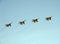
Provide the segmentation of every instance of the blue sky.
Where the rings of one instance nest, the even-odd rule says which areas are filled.
[[[60,18],[59,20],[60,16],[60,0],[0,0],[0,44],[60,44],[60,26],[59,28],[60,24]],[[26,24],[21,26],[21,25],[18,24],[20,20],[21,22],[22,20],[26,20]],[[12,22],[12,27],[9,28],[5,27],[6,22],[7,23],[9,23]],[[37,23],[32,23],[32,19],[34,19],[35,18],[39,18],[39,22]],[[52,20],[51,21],[47,21],[44,19],[48,16],[52,16]]]

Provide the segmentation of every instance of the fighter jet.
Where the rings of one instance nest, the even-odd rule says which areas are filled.
[[[38,19],[32,19],[32,22],[36,23],[37,21],[38,23]]]
[[[4,26],[8,27],[11,27],[11,23],[7,24]]]
[[[45,18],[47,21],[50,21],[52,17],[52,16]]]
[[[25,19],[24,21],[21,21],[18,23],[22,25],[25,24]]]

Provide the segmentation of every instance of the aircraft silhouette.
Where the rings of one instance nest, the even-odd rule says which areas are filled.
[[[52,16],[48,17],[46,19],[47,21],[51,20]]]
[[[11,23],[7,24],[4,26],[8,27],[11,27]]]
[[[25,19],[24,21],[21,21],[18,23],[22,25],[25,24]]]
[[[36,23],[37,21],[38,23],[38,19],[32,19],[32,22]]]

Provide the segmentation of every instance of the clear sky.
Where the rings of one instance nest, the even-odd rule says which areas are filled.
[[[0,0],[0,44],[60,44],[60,0]],[[12,22],[12,27],[9,28],[5,27],[6,22],[7,23],[9,23]],[[37,23],[32,23],[32,19],[34,19],[35,18],[39,18],[39,22]],[[21,20],[26,20],[26,24],[24,25],[19,25],[19,21],[23,21]],[[52,16],[52,20],[51,21],[47,21],[44,19],[48,16]]]

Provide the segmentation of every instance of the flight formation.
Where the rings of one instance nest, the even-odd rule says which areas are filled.
[[[32,19],[33,24],[34,23],[37,23],[39,19],[37,17],[36,19]],[[45,20],[50,21],[52,18],[52,16],[48,17],[46,17]],[[11,27],[12,25],[12,23],[9,23],[4,25],[7,27]],[[24,21],[20,21],[19,23],[20,25],[24,25],[25,23],[25,19]]]

